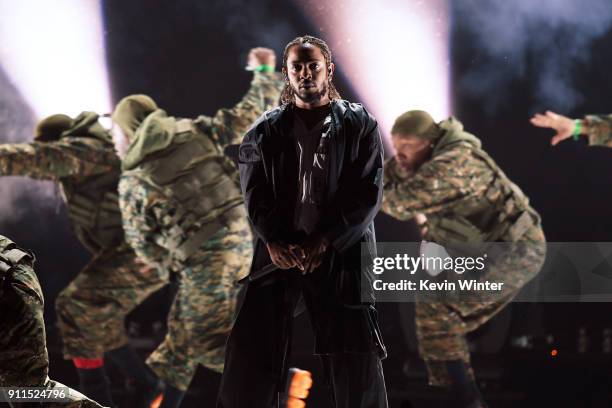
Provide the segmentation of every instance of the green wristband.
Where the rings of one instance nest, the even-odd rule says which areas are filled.
[[[574,130],[572,134],[572,137],[574,141],[578,141],[579,139],[579,135],[581,134],[582,126],[582,120],[577,119],[575,120],[574,121],[575,125]]]
[[[260,65],[254,69],[254,71],[259,72],[274,72],[274,67],[270,65],[266,64],[262,64]]]

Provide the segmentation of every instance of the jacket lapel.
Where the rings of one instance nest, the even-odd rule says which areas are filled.
[[[328,174],[328,194],[329,198],[335,194],[343,165],[345,150],[345,130],[343,124],[343,119],[345,111],[341,101],[332,101],[332,122],[330,150],[330,157],[332,161],[330,162]]]

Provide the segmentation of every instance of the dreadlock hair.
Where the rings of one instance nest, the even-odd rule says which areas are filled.
[[[295,97],[294,92],[289,83],[287,72],[287,63],[288,53],[291,47],[298,45],[308,44],[312,44],[320,49],[325,59],[326,69],[329,69],[330,65],[332,62],[332,53],[326,42],[321,39],[308,35],[297,37],[287,44],[284,50],[283,56],[282,69],[285,81],[285,86],[281,94],[281,104],[287,104],[294,103]],[[332,82],[331,77],[328,77],[328,88],[329,98],[332,100],[340,99],[340,95]]]

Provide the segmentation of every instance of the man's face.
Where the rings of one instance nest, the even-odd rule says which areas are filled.
[[[318,47],[311,44],[307,43],[294,46],[289,49],[285,70],[291,87],[298,99],[307,104],[315,104],[328,96],[328,79],[333,73],[334,66],[326,67],[324,55]]]
[[[404,135],[394,134],[392,137],[392,142],[395,149],[397,162],[402,169],[406,171],[413,171],[417,169],[429,159],[432,150],[431,141],[411,135]]]

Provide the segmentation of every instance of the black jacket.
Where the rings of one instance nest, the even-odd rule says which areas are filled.
[[[327,185],[327,205],[322,216],[321,231],[329,239],[336,254],[342,258],[346,267],[359,267],[361,242],[366,243],[371,256],[375,256],[375,237],[373,220],[380,208],[382,196],[382,180],[383,150],[376,120],[359,104],[339,100],[332,102],[332,133],[329,151],[330,158]],[[294,241],[293,220],[297,182],[297,169],[287,163],[293,163],[292,157],[295,153],[294,141],[292,137],[293,105],[284,105],[263,114],[245,136],[239,150],[239,162],[241,185],[249,216],[253,224],[258,240],[263,242],[278,241],[290,242]],[[263,260],[252,268],[257,269],[267,263]],[[256,254],[255,260],[262,258]]]
[[[321,352],[336,351],[341,348],[345,351],[366,351],[374,345],[383,356],[385,353],[377,324],[371,280],[371,268],[361,269],[362,261],[369,264],[376,253],[373,219],[379,210],[382,198],[383,150],[376,120],[359,104],[339,100],[332,102],[332,133],[328,150],[329,158],[326,205],[321,216],[320,230],[330,241],[332,254],[324,286],[320,289],[342,308],[367,315],[369,329],[363,327],[364,335],[344,336],[362,340],[351,340],[342,344],[333,344],[339,336],[331,334],[336,330],[330,327],[330,341],[324,341],[317,347]],[[249,217],[256,233],[256,243],[252,271],[260,269],[271,262],[265,243],[275,241],[296,242],[297,237],[293,227],[298,180],[293,133],[293,105],[284,105],[263,114],[245,136],[239,150],[239,164],[241,184]],[[364,260],[361,254],[361,243],[365,243]],[[354,312],[340,313],[345,317]]]

